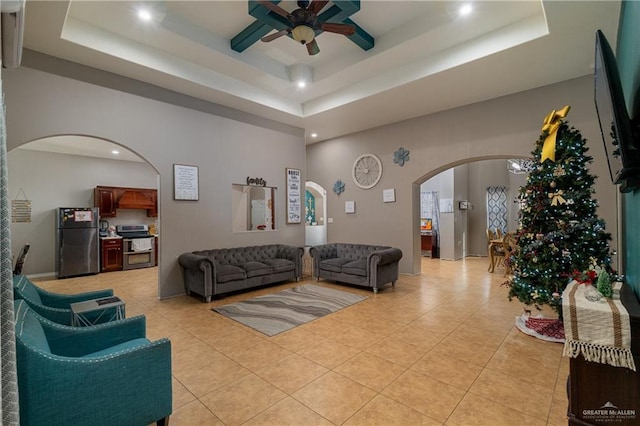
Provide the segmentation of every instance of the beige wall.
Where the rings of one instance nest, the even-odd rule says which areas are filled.
[[[160,235],[159,296],[166,297],[184,293],[177,257],[182,253],[199,249],[272,243],[285,243],[304,246],[304,224],[286,225],[284,207],[285,167],[305,169],[305,149],[302,130],[256,119],[257,125],[251,125],[245,113],[240,121],[203,111],[202,102],[193,102],[198,110],[151,99],[152,95],[171,100],[173,94],[161,89],[126,81],[133,88],[145,87],[145,97],[138,96],[88,83],[24,67],[7,72],[3,71],[7,122],[7,143],[9,151],[27,142],[52,135],[74,134],[98,137],[123,145],[147,160],[159,172]],[[262,177],[268,185],[278,187],[276,205],[277,231],[233,233],[231,225],[231,184],[246,182],[247,176]],[[174,163],[199,166],[199,201],[173,201],[173,167]],[[115,87],[122,78],[81,67],[69,64],[75,74],[88,74]],[[177,96],[183,104],[185,96]]]
[[[190,108],[150,99],[147,92],[159,91],[167,98],[173,97],[157,88],[145,86],[145,98],[91,84],[23,67],[3,74],[7,108],[8,150],[38,138],[61,134],[78,134],[100,137],[123,145],[145,158],[160,174],[160,231],[162,235],[159,295],[165,297],[183,292],[177,258],[182,252],[207,248],[279,242],[304,245],[304,225],[286,225],[283,198],[286,166],[303,169],[303,179],[315,181],[327,190],[327,200],[328,240],[386,244],[401,248],[405,254],[400,266],[403,273],[420,272],[419,229],[419,184],[447,168],[479,160],[529,155],[539,135],[542,119],[552,109],[572,105],[568,120],[589,140],[590,154],[596,158],[591,172],[602,177],[595,182],[602,215],[612,233],[616,228],[616,193],[609,181],[592,98],[592,77],[586,77],[365,131],[309,146],[305,150],[302,131],[258,119],[252,125],[245,115],[236,120],[228,111],[207,113],[200,105]],[[277,232],[232,233],[231,228],[231,184],[244,182],[249,175],[263,177],[269,184],[279,188],[276,202]],[[172,167],[174,163],[199,165],[200,200],[196,202],[174,201],[172,197]],[[374,153],[381,158],[384,169],[381,181],[372,190],[360,190],[351,180],[351,168],[355,159],[365,153]],[[411,151],[411,159],[402,168],[393,163],[393,154],[400,146]],[[396,189],[396,203],[382,203],[382,189]],[[347,183],[345,192],[339,197],[330,190],[338,178]],[[344,201],[356,201],[356,214],[344,214]],[[110,75],[109,84],[114,85],[114,77]],[[130,82],[132,90],[141,87]]]
[[[12,199],[17,197],[21,189],[32,202],[32,215],[30,223],[11,223],[12,252],[15,258],[25,243],[31,244],[30,251],[24,266],[24,273],[28,275],[52,275],[55,271],[55,209],[59,207],[94,207],[93,190],[97,185],[157,188],[157,172],[147,163],[113,160],[73,155],[35,151],[24,149],[14,149],[8,153],[8,173],[9,193]],[[118,210],[118,217],[107,219],[111,225],[122,224],[155,224],[155,218],[148,218],[145,210]]]
[[[600,177],[596,182],[596,196],[600,203],[599,214],[606,221],[609,232],[616,233],[616,191],[609,181],[607,166],[593,102],[593,80],[591,75],[566,82],[459,108],[357,133],[312,145],[307,148],[307,177],[328,189],[328,217],[334,220],[328,226],[328,240],[383,244],[399,247],[404,254],[400,267],[402,273],[420,273],[419,228],[419,184],[443,170],[457,165],[485,159],[529,156],[539,135],[543,119],[550,111],[570,104],[569,123],[579,129],[588,142],[589,152],[595,159],[590,171]],[[382,178],[376,187],[368,190],[359,189],[351,180],[351,168],[355,159],[365,153],[374,153],[380,157],[384,168]],[[401,167],[393,163],[393,153],[400,147],[410,150],[410,161]],[[396,188],[396,203],[382,203],[382,189]],[[337,178],[346,182],[346,191],[340,197],[330,191]],[[355,215],[344,215],[344,203],[348,199],[356,202],[357,210]]]

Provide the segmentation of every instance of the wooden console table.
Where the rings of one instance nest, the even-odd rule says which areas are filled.
[[[568,425],[592,426],[597,425],[626,425],[630,426],[640,424],[640,376],[638,372],[625,368],[587,361],[581,355],[576,358],[570,358],[570,374],[567,384],[567,388],[569,404],[568,409]],[[632,289],[628,285],[623,285],[619,298],[629,313],[631,332],[631,349],[636,366],[640,366],[640,304]]]
[[[438,249],[437,234],[429,233],[421,233],[421,251],[430,251],[431,258],[439,258]]]

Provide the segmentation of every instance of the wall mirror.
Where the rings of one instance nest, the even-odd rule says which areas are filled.
[[[252,185],[232,184],[232,218],[233,224],[232,228],[234,232],[254,231],[275,230],[275,192],[277,188],[273,187]]]

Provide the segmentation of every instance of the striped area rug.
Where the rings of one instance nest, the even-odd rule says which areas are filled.
[[[303,285],[275,293],[261,296],[247,300],[214,308],[212,310],[252,328],[268,336],[273,336],[293,328],[342,309],[366,299],[366,297],[355,294],[314,285]]]

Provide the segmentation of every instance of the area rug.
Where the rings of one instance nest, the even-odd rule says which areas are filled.
[[[516,327],[524,333],[542,340],[559,343],[564,343],[565,339],[564,329],[562,321],[558,319],[545,318],[541,316],[532,317],[528,315],[524,315],[516,317]]]
[[[218,313],[252,328],[268,336],[273,336],[293,328],[365,300],[366,297],[338,290],[312,285],[303,285],[275,293],[261,296],[247,300],[218,307],[211,309]]]

